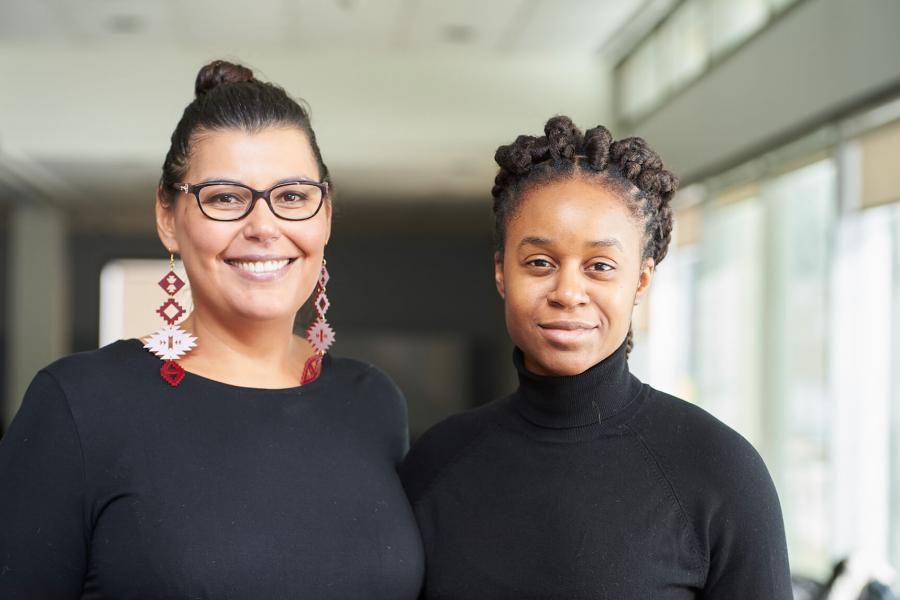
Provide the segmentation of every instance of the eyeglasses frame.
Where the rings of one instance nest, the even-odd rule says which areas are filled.
[[[172,183],[171,187],[178,191],[193,194],[197,201],[198,207],[204,216],[214,221],[225,222],[237,221],[246,218],[253,210],[257,202],[260,198],[264,199],[273,215],[281,219],[295,222],[308,220],[316,216],[324,204],[329,192],[328,181],[319,182],[311,180],[298,179],[289,181],[284,181],[264,190],[258,190],[247,185],[234,181],[220,180],[205,182],[199,184],[181,183]],[[224,219],[210,216],[203,208],[200,196],[200,190],[215,185],[229,185],[243,188],[252,192],[252,199],[244,213],[235,218]],[[279,215],[272,206],[270,195],[276,188],[295,184],[311,185],[320,189],[322,193],[319,204],[310,216],[299,218],[290,218]]]

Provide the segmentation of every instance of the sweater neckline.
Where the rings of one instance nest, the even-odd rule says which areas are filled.
[[[600,424],[626,407],[639,390],[640,384],[631,374],[628,368],[626,343],[623,343],[614,353],[582,373],[571,376],[543,376],[534,373],[525,368],[523,352],[517,346],[513,352],[513,360],[518,374],[519,386],[512,398],[512,405],[519,414],[532,424],[544,429],[570,429]]]

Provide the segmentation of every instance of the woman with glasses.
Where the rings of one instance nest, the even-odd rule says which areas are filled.
[[[524,135],[497,150],[498,173],[493,190],[496,240],[495,282],[503,302],[520,385],[511,395],[438,424],[417,441],[400,470],[420,526],[426,553],[425,599],[676,600],[788,600],[792,598],[782,517],[774,487],[760,456],[743,438],[701,409],[641,383],[628,371],[632,310],[646,295],[656,268],[666,255],[674,222],[671,201],[678,181],[642,138],[615,140],[602,125],[581,133],[566,116],[548,120],[542,137]]]
[[[394,384],[373,366],[325,354],[333,334],[323,316],[328,307],[324,253],[331,231],[331,183],[306,111],[278,86],[258,81],[249,69],[219,60],[200,69],[195,95],[173,133],[156,199],[157,230],[166,252],[182,257],[194,309],[176,326],[183,307],[173,298],[184,283],[172,272],[159,281],[169,299],[158,312],[169,325],[142,340],[122,340],[95,351],[63,358],[38,373],[0,447],[0,599],[225,598],[231,599],[374,598],[389,600],[417,598],[423,571],[422,551],[415,522],[394,469],[407,449],[406,403]],[[295,314],[313,296],[319,318],[305,339],[293,334]]]

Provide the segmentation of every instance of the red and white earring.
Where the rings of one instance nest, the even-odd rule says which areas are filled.
[[[322,358],[335,339],[335,334],[332,328],[325,318],[325,314],[330,306],[330,302],[326,295],[326,286],[330,278],[326,265],[324,258],[318,285],[317,294],[313,304],[318,316],[314,322],[307,330],[306,334],[307,339],[316,351],[305,363],[300,385],[304,385],[316,379],[321,373]]]
[[[185,374],[184,370],[176,361],[196,346],[197,338],[183,330],[176,323],[187,311],[173,298],[186,283],[174,272],[174,254],[170,252],[169,271],[157,284],[170,296],[156,311],[167,324],[149,337],[143,346],[159,357],[164,361],[160,369],[160,376],[173,387],[178,386]]]

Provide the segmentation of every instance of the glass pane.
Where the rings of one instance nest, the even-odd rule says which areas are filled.
[[[622,102],[621,111],[627,118],[634,118],[652,108],[660,98],[663,92],[662,86],[659,76],[659,67],[657,57],[657,45],[656,38],[651,36],[641,46],[622,66]]]
[[[697,281],[699,270],[699,245],[679,246],[672,244],[664,261],[655,272],[649,295],[641,305],[647,311],[636,310],[634,323],[635,331],[635,345],[629,360],[629,367],[638,378],[652,386],[691,402],[698,401],[692,359],[695,355],[695,314]],[[639,321],[640,316],[645,316],[647,330],[642,333]]]
[[[890,423],[892,391],[892,378],[896,372],[896,350],[892,348],[892,298],[893,278],[888,275],[893,270],[894,228],[890,205],[843,216],[836,229],[828,299],[830,340],[829,353],[829,385],[833,406],[831,417],[834,429],[830,439],[832,460],[834,513],[830,528],[830,554],[835,557],[858,553],[883,562],[889,555],[890,521]]]
[[[319,187],[308,184],[293,184],[275,188],[270,195],[272,206],[278,215],[291,219],[307,218],[314,214],[321,204],[322,198],[322,191]]]
[[[252,200],[252,192],[246,188],[230,185],[213,185],[203,187],[199,193],[200,202],[205,213],[215,216],[222,216],[229,218],[243,213]]]
[[[695,360],[698,376],[698,403],[745,436],[759,449],[762,440],[760,410],[761,303],[763,252],[762,236],[763,218],[762,204],[757,197],[732,204],[710,208],[704,216],[701,267],[697,297],[697,356]]]
[[[770,405],[766,409],[767,430],[774,461],[771,465],[781,496],[787,529],[792,567],[798,572],[823,577],[829,568],[830,482],[830,420],[832,412],[828,390],[827,349],[827,302],[830,246],[836,203],[836,170],[832,160],[825,160],[779,177],[766,185],[763,192],[771,225],[767,283],[767,323],[771,341],[766,356]]]
[[[900,369],[893,368],[893,390],[891,428],[891,463],[888,468],[892,474],[890,515],[892,532],[890,541],[892,566],[900,573]],[[893,286],[893,328],[892,341],[893,354],[891,358],[891,365],[900,365],[900,205],[893,205],[893,235],[894,239],[893,250],[894,279]]]
[[[702,72],[707,63],[709,53],[708,28],[706,21],[708,16],[699,0],[689,0],[681,5],[662,26],[660,33],[661,70],[668,87],[676,89]]]
[[[766,23],[769,13],[769,8],[765,0],[708,0],[711,14],[710,29],[713,54],[719,54],[739,44],[761,28]]]
[[[780,12],[796,2],[798,0],[768,0],[768,3],[774,13]]]

